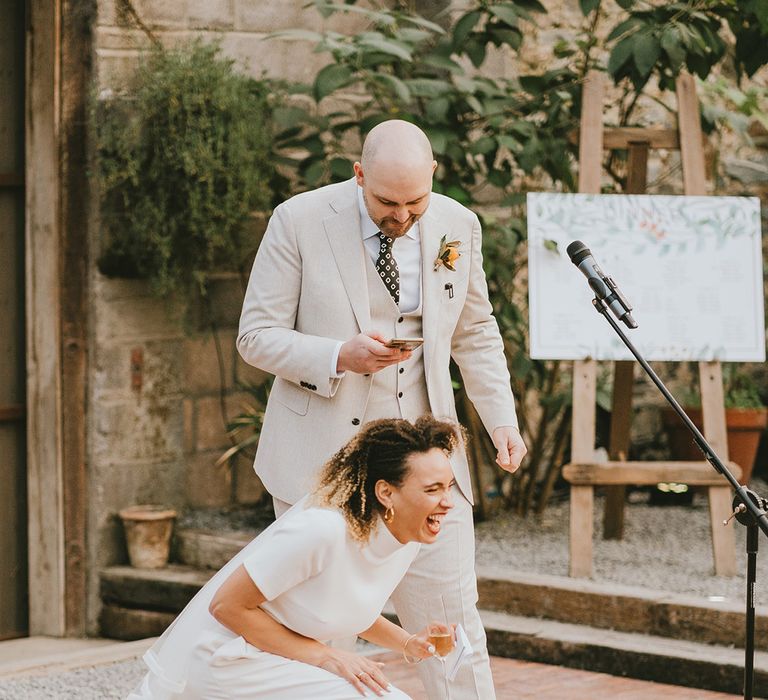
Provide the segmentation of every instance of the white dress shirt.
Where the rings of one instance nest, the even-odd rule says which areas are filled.
[[[421,299],[421,260],[420,229],[418,221],[403,235],[393,241],[392,252],[398,267],[400,286],[399,308],[405,314],[413,313],[420,307]],[[378,237],[379,229],[369,215],[364,201],[362,187],[357,187],[363,244],[375,266],[379,253],[380,241]],[[339,342],[331,359],[330,378],[341,378],[345,373],[336,373],[338,357],[343,342]]]
[[[421,263],[420,230],[418,220],[404,235],[394,240],[392,248],[392,252],[398,267],[400,283],[400,294],[399,307],[402,313],[411,313],[419,307],[421,291]],[[358,202],[360,211],[362,235],[364,244],[374,264],[378,258],[380,246],[380,240],[377,235],[380,231],[367,212],[363,197],[362,188],[358,187]]]

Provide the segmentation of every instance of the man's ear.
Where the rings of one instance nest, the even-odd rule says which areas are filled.
[[[360,162],[354,162],[353,168],[357,184],[362,187],[364,184],[364,175],[361,164]]]
[[[392,504],[392,488],[390,484],[381,478],[376,483],[374,487],[374,491],[378,501],[379,501],[384,508],[389,508]]]

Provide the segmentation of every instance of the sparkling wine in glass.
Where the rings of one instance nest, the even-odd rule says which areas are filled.
[[[450,699],[450,695],[445,658],[453,651],[455,644],[453,627],[448,623],[444,599],[440,596],[430,600],[428,606],[429,617],[428,630],[428,640],[435,648],[435,653],[441,664],[445,688],[445,698]]]
[[[453,650],[454,646],[453,636],[451,632],[443,630],[443,625],[434,625],[430,627],[429,636],[430,643],[435,647],[436,653],[439,657],[446,657]]]

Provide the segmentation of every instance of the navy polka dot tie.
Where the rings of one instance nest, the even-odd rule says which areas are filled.
[[[400,290],[399,281],[399,272],[398,267],[392,252],[392,247],[394,239],[380,232],[378,234],[380,242],[379,253],[376,263],[376,268],[394,301],[397,306],[399,303]]]

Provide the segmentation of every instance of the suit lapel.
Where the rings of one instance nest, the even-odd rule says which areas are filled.
[[[422,266],[422,331],[424,339],[424,353],[425,377],[429,377],[432,357],[438,342],[437,336],[439,317],[442,304],[442,291],[441,287],[442,275],[434,271],[434,261],[437,255],[440,237],[439,224],[432,215],[426,213],[420,221],[420,235]]]
[[[355,180],[350,180],[349,189],[345,187],[341,196],[330,204],[336,213],[323,222],[334,259],[361,332],[370,327],[370,308],[367,278],[365,268],[365,249],[362,241],[359,212],[357,201]]]

